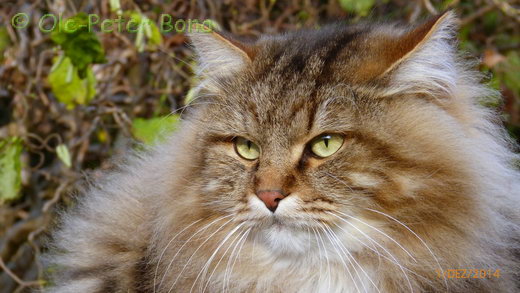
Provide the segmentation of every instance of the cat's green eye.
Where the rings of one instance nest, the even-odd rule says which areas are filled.
[[[260,150],[258,146],[256,144],[249,140],[245,138],[241,137],[237,137],[235,140],[235,151],[236,151],[238,155],[247,160],[254,160],[258,158],[260,154]]]
[[[312,153],[319,157],[324,158],[331,156],[339,150],[343,144],[344,140],[343,136],[336,134],[325,134],[316,138],[311,142],[310,146]]]

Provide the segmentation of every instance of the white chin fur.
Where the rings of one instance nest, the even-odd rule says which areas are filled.
[[[268,210],[262,201],[255,196],[249,196],[249,202],[250,210],[254,218],[264,218],[268,222],[273,222],[265,226],[262,226],[256,236],[258,241],[265,245],[267,249],[275,253],[278,257],[289,256],[295,256],[300,255],[306,252],[310,249],[310,243],[309,234],[300,228],[297,229],[289,223],[285,223],[283,219],[288,209],[289,197],[283,200],[274,214]]]
[[[261,243],[274,255],[278,258],[287,259],[295,257],[300,258],[304,255],[315,255],[314,253],[308,254],[312,251],[317,252],[325,247],[329,251],[332,259],[336,258],[335,248],[330,243],[329,236],[340,242],[350,252],[354,252],[362,248],[361,239],[366,240],[365,236],[359,232],[370,233],[370,231],[363,231],[365,227],[356,227],[358,223],[354,222],[348,225],[343,222],[342,229],[331,229],[335,235],[331,235],[331,231],[326,232],[321,229],[311,227],[305,224],[306,220],[301,220],[307,216],[298,210],[302,202],[296,195],[288,197],[281,201],[274,214],[268,210],[262,201],[253,195],[249,197],[249,202],[252,218],[263,218],[267,224],[260,227],[258,232],[255,237],[257,241]]]

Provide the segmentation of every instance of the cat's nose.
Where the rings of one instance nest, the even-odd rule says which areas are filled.
[[[256,193],[256,194],[264,203],[269,210],[274,213],[280,201],[285,197],[280,190],[262,190],[257,192]]]

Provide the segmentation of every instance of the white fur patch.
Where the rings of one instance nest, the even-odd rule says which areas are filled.
[[[367,173],[366,173],[353,172],[349,173],[348,177],[352,182],[355,185],[363,187],[374,187],[380,184],[381,180]]]

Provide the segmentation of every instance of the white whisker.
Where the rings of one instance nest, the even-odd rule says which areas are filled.
[[[228,234],[221,242],[217,248],[214,251],[204,266],[201,271],[197,276],[190,290],[191,293],[199,277],[202,277],[201,282],[203,281],[209,267],[212,261],[217,254],[220,249],[234,233],[240,229],[246,223],[244,222],[236,226],[232,231],[231,230]],[[209,284],[211,278],[217,269],[220,263],[225,256],[227,252],[232,246],[235,240],[236,240],[240,237],[241,233],[239,233],[224,252],[222,256],[217,263],[214,268],[214,269],[208,278],[202,292],[204,292]]]
[[[181,251],[187,244],[192,239],[197,235],[211,226],[217,222],[224,219],[231,217],[231,215],[226,215],[228,216],[222,216],[214,220],[197,231],[185,241],[182,246],[178,249],[176,253],[171,260],[168,265],[164,273],[158,286],[161,287],[166,276],[173,263],[173,262],[177,256]]]
[[[369,280],[377,291],[380,292],[379,289],[372,279],[359,263],[358,263],[349,251],[343,244],[340,240],[338,236],[336,234],[330,227],[326,227],[330,232],[335,239],[337,240],[340,246],[340,248],[343,247],[346,252],[354,261]]]
[[[328,254],[327,249],[323,240],[318,230],[317,233],[317,234],[323,246],[324,251],[324,255],[326,259],[327,269],[327,291],[330,291],[331,281],[331,273],[330,262]]]
[[[337,211],[337,213],[338,213],[345,216],[362,223],[363,224],[375,230],[383,235],[389,239],[397,245],[404,251],[416,262],[418,261],[411,255],[411,253],[407,250],[399,243],[393,238],[385,233],[379,229],[359,219],[344,213]]]
[[[186,230],[195,224],[199,222],[204,219],[200,219],[196,221],[187,226],[179,232],[173,236],[164,248],[161,253],[159,258],[157,262],[156,268],[154,273],[153,286],[153,292],[155,293],[156,291],[156,280],[158,272],[159,266],[166,250],[170,246],[174,239],[181,234]]]
[[[413,292],[413,287],[409,278],[405,271],[403,266],[399,263],[393,254],[392,254],[385,248],[380,244],[365,233],[356,227],[356,226],[337,215],[333,213],[329,212],[328,213],[336,217],[347,224],[351,226],[358,231],[363,235],[369,239],[371,239],[377,245],[382,249],[392,258],[403,273],[407,281],[410,288],[411,292]]]
[[[228,224],[233,221],[233,218],[227,221],[221,226],[206,238],[206,240],[201,244],[197,248],[186,262],[179,274],[177,276],[175,280],[168,291],[168,293],[171,292],[178,281],[190,262],[194,256],[203,245],[208,242],[211,237],[212,237],[221,230]],[[208,227],[216,221],[216,220],[211,223],[206,226]],[[173,258],[168,267],[169,268],[173,262]],[[182,248],[182,246],[174,257],[179,253]],[[189,242],[189,238],[184,245],[183,246],[187,244]],[[233,215],[229,215],[224,218],[232,217],[231,216]],[[190,239],[196,235],[195,233]]]
[[[327,235],[331,242],[336,244],[339,248],[340,250],[347,259],[354,270],[358,278],[362,285],[365,292],[367,292],[367,290],[363,281],[362,280],[360,275],[358,271],[354,265],[354,263],[358,265],[359,269],[360,267],[362,271],[364,271],[363,269],[348,250],[341,242],[339,239],[331,229],[325,225],[323,225],[323,229],[324,228]],[[353,281],[355,285],[357,285],[356,284],[354,279]],[[356,287],[359,292],[359,288],[356,286]],[[338,250],[338,254],[341,255],[339,252]]]
[[[228,274],[227,278],[225,276],[224,279],[224,284],[227,292],[227,286],[229,285],[231,276],[232,273],[235,265],[239,257],[244,244],[247,240],[247,236],[248,236],[251,230],[251,228],[249,228],[246,233],[242,236],[243,240],[239,240],[239,242],[242,241],[242,243],[241,243],[237,253],[229,271]],[[226,271],[227,273],[227,269],[226,267]]]
[[[357,241],[365,247],[377,254],[378,256],[379,262],[381,257],[382,257],[390,261],[392,261],[387,257],[381,254],[377,249],[377,247],[370,247],[361,240],[351,233],[336,223],[334,223],[336,226],[350,237]],[[371,244],[373,244],[373,241],[370,239],[368,239]]]
[[[364,245],[364,246],[377,254],[378,254],[378,258],[380,259],[381,257],[390,262],[398,266],[399,266],[399,264],[395,262],[395,261],[388,257],[379,253],[379,251],[374,250],[370,247],[365,244],[360,240],[357,238],[352,234],[336,223],[333,224],[345,233],[350,237],[352,237],[356,240],[361,242],[360,243]],[[434,284],[427,278],[405,267],[403,267],[406,271],[422,279],[426,282],[430,284]],[[372,243],[373,242],[371,239],[367,239]]]
[[[436,262],[442,274],[445,284],[447,292],[449,289],[447,281],[445,276],[444,271],[438,260],[438,259],[430,248],[423,239],[416,234],[413,230],[403,223],[395,218],[387,214],[373,209],[367,208],[365,208],[365,209],[379,214],[387,217],[391,219],[401,225],[405,228],[417,238],[425,246]]]
[[[311,228],[315,237],[316,242],[318,247],[318,253],[319,261],[318,259],[319,266],[318,283],[320,283],[322,278],[322,274],[321,263],[322,256],[321,247],[315,230],[312,226]]]
[[[332,239],[325,229],[324,231],[326,233],[325,234],[329,240],[333,247],[336,251],[346,271],[349,275],[350,276],[352,281],[358,292],[360,292],[359,288],[356,282],[354,277],[350,271],[350,270],[345,262],[342,254],[338,249],[338,243]],[[347,259],[348,261],[352,266],[352,263],[348,257],[347,255]],[[358,277],[359,279],[359,275],[358,273]],[[366,293],[366,289],[365,287],[365,291]],[[324,227],[320,228],[323,229],[323,228]]]
[[[229,257],[227,259],[226,265],[222,279],[222,292],[225,292],[225,283],[229,268],[231,263],[234,256],[234,254],[239,245],[241,241],[243,236],[246,235],[247,231],[240,232],[235,239],[230,245],[224,254],[226,254],[228,249],[233,248],[231,252]],[[237,241],[235,243],[235,240],[239,240]]]

